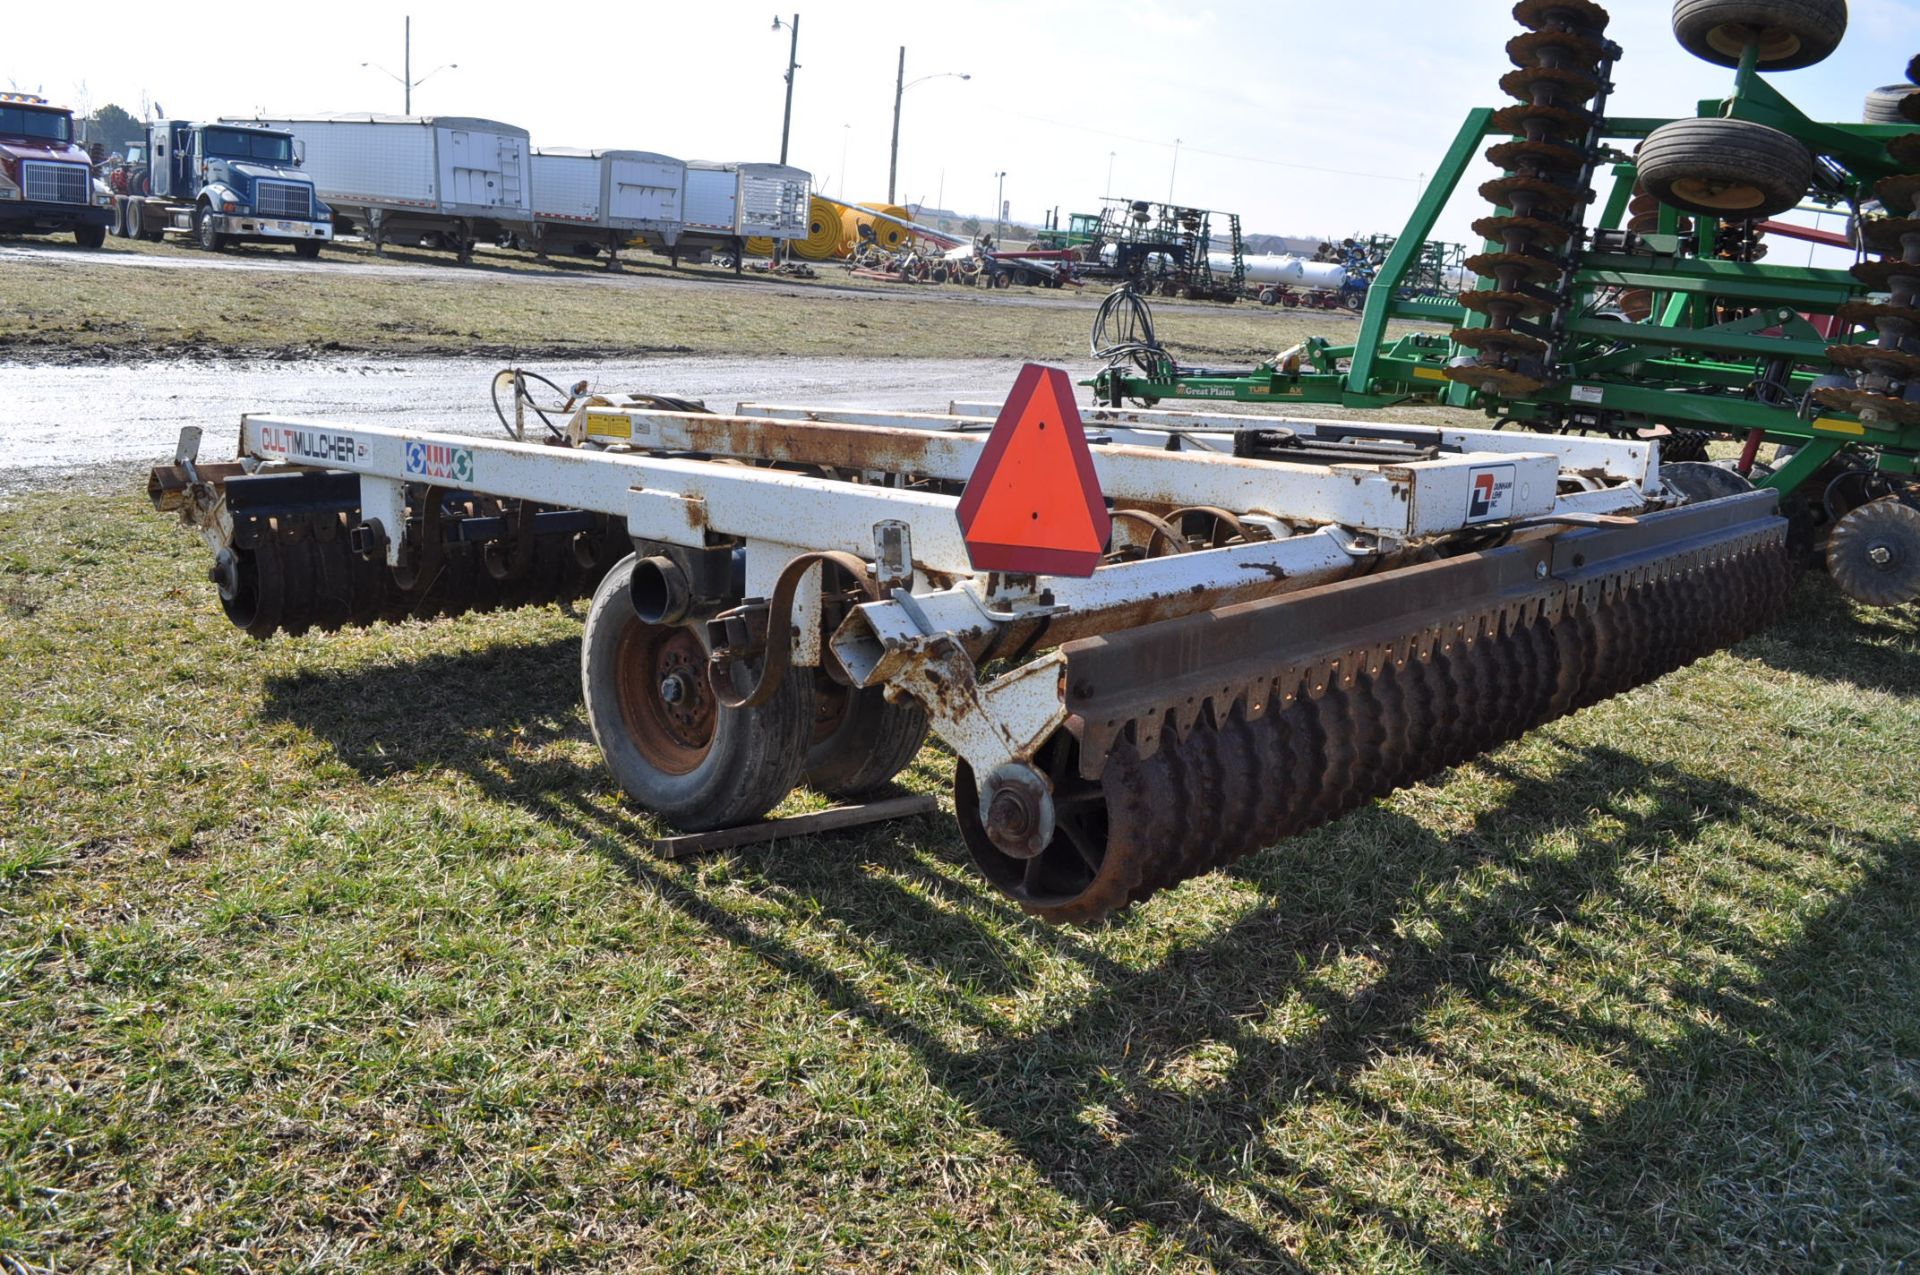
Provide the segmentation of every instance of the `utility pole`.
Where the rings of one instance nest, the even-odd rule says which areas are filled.
[[[374,69],[401,83],[403,87],[403,114],[411,115],[411,92],[413,88],[426,82],[441,70],[458,69],[458,64],[442,64],[415,80],[411,74],[411,15],[403,15],[403,74],[397,75],[384,66],[368,61],[362,61],[361,67]]]
[[[904,89],[937,78],[957,78],[970,81],[970,73],[941,72],[922,76],[911,82],[904,81],[904,68],[905,46],[900,46],[897,75],[887,197],[888,204],[893,204],[896,196],[897,165],[902,103]]]
[[[1170,169],[1169,185],[1167,200],[1170,205],[1173,201],[1174,179],[1177,172],[1178,157],[1181,139],[1176,138],[1174,143],[1172,165]]]
[[[904,69],[905,47],[900,45],[896,81],[896,96],[893,115],[893,124],[887,194],[887,201],[890,206],[894,204],[897,172],[897,165],[902,98],[904,91]]]
[[[1002,227],[1004,217],[1005,203],[1003,195],[1006,172],[1001,171],[994,174],[997,180],[996,195],[996,217],[994,239],[994,244],[996,251],[1001,247]]]
[[[784,25],[790,26],[791,35],[789,65],[785,76],[786,90],[780,156],[781,165],[787,164],[795,73],[798,69],[797,50],[799,15],[795,13],[789,25],[777,16],[773,20],[773,30],[777,30]]]

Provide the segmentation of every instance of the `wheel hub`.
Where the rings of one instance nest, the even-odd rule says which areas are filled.
[[[989,840],[1004,853],[1015,859],[1032,859],[1046,849],[1054,835],[1055,815],[1051,793],[1044,777],[1027,765],[1008,764],[999,767],[991,774],[981,793],[981,817]]]
[[[687,774],[698,767],[712,747],[717,721],[717,702],[706,677],[707,653],[693,629],[679,626],[648,625],[635,620],[623,632],[618,653],[617,684],[622,717],[634,745],[650,764],[669,774]]]

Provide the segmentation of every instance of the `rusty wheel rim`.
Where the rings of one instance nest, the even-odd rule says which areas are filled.
[[[832,737],[843,726],[850,708],[853,690],[836,682],[823,673],[814,679],[814,703],[813,724],[809,741],[809,747],[817,746]]]
[[[649,625],[634,621],[621,633],[616,663],[617,694],[624,724],[631,742],[649,764],[666,774],[683,775],[696,769],[711,751],[717,719],[717,704],[707,679],[707,653],[692,629],[678,626]]]
[[[1035,762],[1048,774],[1055,808],[1055,836],[1039,854],[1023,859],[1006,853],[988,839],[977,812],[978,789],[972,771],[962,763],[956,769],[956,812],[967,844],[977,866],[990,881],[1018,903],[1043,915],[1060,908],[1071,908],[1098,885],[1107,866],[1110,828],[1107,796],[1100,782],[1081,779],[1075,767],[1077,753],[1071,737],[1061,732],[1043,747]]]
[[[1758,207],[1765,202],[1765,197],[1758,187],[1743,182],[1710,178],[1684,178],[1674,181],[1672,189],[1674,195],[1690,204],[1719,211],[1743,211]]]

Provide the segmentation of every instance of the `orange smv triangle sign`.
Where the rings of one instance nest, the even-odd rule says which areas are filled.
[[[1066,372],[1029,363],[1022,369],[963,492],[957,512],[972,566],[977,570],[1084,577],[1094,574],[1110,537],[1111,523]]]

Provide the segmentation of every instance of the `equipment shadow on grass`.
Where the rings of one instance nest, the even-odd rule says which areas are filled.
[[[1853,606],[1823,574],[1809,572],[1802,580],[1788,615],[1774,628],[1746,640],[1738,651],[1781,671],[1911,698],[1920,694],[1920,606],[1912,605],[1890,610]]]
[[[1823,1265],[1889,1257],[1914,1229],[1912,1063],[1920,1048],[1912,938],[1920,902],[1911,840],[1880,841],[1769,801],[1740,785],[1547,733],[1524,766],[1499,753],[1451,779],[1494,786],[1499,796],[1449,835],[1381,804],[1245,861],[1232,872],[1260,901],[1144,964],[1126,957],[1128,931],[1179,917],[1177,891],[1103,932],[1045,931],[948,863],[965,858],[954,832],[917,823],[737,855],[758,894],[804,896],[809,909],[779,925],[745,916],[689,869],[634,851],[659,830],[621,809],[603,773],[573,757],[503,768],[499,740],[580,738],[574,640],[272,683],[266,709],[331,741],[344,761],[371,776],[441,766],[466,772],[488,794],[569,828],[699,925],[914,1053],[930,1080],[1019,1151],[1058,1192],[1108,1228],[1143,1224],[1223,1269],[1310,1269],[1302,1250],[1384,1251],[1461,1270],[1567,1263],[1642,1269]],[[1845,841],[1868,867],[1789,943],[1769,943],[1766,855],[1742,856],[1744,846],[1779,847],[1814,861]],[[1651,931],[1666,958],[1559,997],[1560,972],[1624,942],[1620,931]],[[1659,860],[1699,839],[1703,827],[1736,843],[1692,895],[1670,891]],[[1047,959],[1080,969],[1090,989],[1036,1023],[1015,1019]],[[901,966],[947,973],[959,988],[894,1008],[842,971],[858,966],[875,982],[902,979]],[[1459,1017],[1503,1025],[1524,1059],[1453,1043],[1436,1023]],[[1391,1143],[1423,1187],[1400,1190],[1355,1145]],[[1506,1124],[1564,1129],[1556,1155],[1503,1143]],[[1470,1200],[1491,1219],[1480,1226],[1435,1210],[1443,1198]],[[1180,1082],[1193,1058],[1210,1059],[1202,1082]]]

